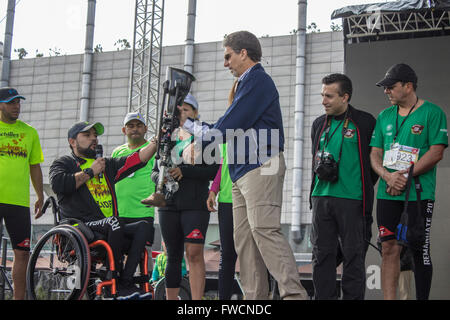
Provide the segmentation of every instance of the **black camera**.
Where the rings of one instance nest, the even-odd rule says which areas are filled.
[[[332,182],[336,182],[338,179],[338,162],[335,161],[331,153],[319,151],[316,155],[314,165],[314,171],[318,178],[321,180]]]

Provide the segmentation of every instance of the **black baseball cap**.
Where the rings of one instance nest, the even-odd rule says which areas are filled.
[[[96,131],[97,135],[102,135],[104,132],[104,127],[100,122],[92,123],[93,124],[83,121],[73,124],[71,127],[68,131],[68,138],[76,139],[78,133],[87,131],[91,129],[93,126]]]
[[[402,63],[396,64],[390,67],[386,73],[383,79],[376,83],[377,86],[382,87],[392,87],[395,83],[400,82],[406,83],[411,82],[415,84],[417,83],[417,76],[415,72],[409,65]]]
[[[4,88],[0,88],[0,103],[7,103],[15,99],[16,98],[24,99],[25,101],[25,97],[21,96],[15,88],[9,87],[2,87]]]

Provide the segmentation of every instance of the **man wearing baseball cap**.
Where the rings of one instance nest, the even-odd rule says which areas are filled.
[[[18,119],[20,114],[22,96],[12,87],[0,88],[0,220],[4,220],[7,231],[10,237],[14,253],[14,259],[12,273],[14,288],[14,299],[18,300],[25,299],[26,279],[26,270],[29,257],[31,228],[30,208],[30,177],[37,196],[37,200],[34,205],[35,219],[39,218],[42,214],[42,208],[44,200],[42,171],[40,165],[44,160],[37,131],[28,124]]]
[[[377,221],[382,248],[382,270],[381,274],[382,288],[385,299],[395,299],[400,269],[401,244],[405,239],[414,256],[416,295],[417,300],[428,299],[432,281],[432,266],[430,254],[430,229],[435,197],[436,177],[436,165],[443,157],[444,150],[448,145],[448,138],[446,116],[440,107],[424,99],[420,99],[416,93],[418,78],[414,70],[408,64],[400,63],[389,68],[384,77],[376,85],[384,88],[384,92],[392,105],[379,114],[371,142],[372,149],[370,157],[373,169],[381,177],[377,194]],[[404,240],[396,232],[399,227],[405,199],[405,191],[408,175],[413,175],[415,182],[411,184],[409,195],[408,210],[409,230]],[[410,236],[412,230],[418,230],[415,237]],[[414,165],[413,171],[409,170],[412,161]]]
[[[104,235],[112,249],[117,268],[120,272],[118,287],[118,299],[125,300],[139,297],[144,298],[145,294],[140,294],[133,281],[133,276],[135,272],[149,235],[149,228],[146,220],[130,224],[124,224],[117,218],[119,217],[115,184],[146,165],[156,152],[156,143],[153,139],[148,145],[127,156],[116,158],[103,157],[98,150],[98,136],[104,134],[104,126],[98,122],[76,122],[68,131],[68,140],[72,153],[56,159],[52,164],[49,171],[49,178],[52,189],[56,193],[62,217],[79,219],[94,231]],[[122,271],[122,250],[127,250],[127,259]],[[126,239],[130,240],[132,244],[129,248],[123,248]]]
[[[154,207],[147,207],[139,201],[155,191],[155,184],[150,178],[155,158],[153,156],[144,167],[131,174],[120,181],[115,185],[118,203],[119,219],[124,223],[132,223],[141,220],[147,221],[149,230],[149,238],[145,247],[151,257],[151,247],[154,237]],[[146,125],[144,117],[138,112],[130,112],[125,116],[122,129],[122,133],[128,138],[126,143],[114,149],[111,156],[117,158],[129,155],[147,146],[150,142],[145,138],[148,128]],[[149,270],[152,270],[152,259],[149,259]]]
[[[89,132],[91,128],[94,128],[95,132],[97,136],[102,135],[104,132],[104,127],[100,122],[92,123],[82,121],[74,124],[71,127],[68,131],[68,139],[73,139],[77,142],[77,137],[79,133],[84,133]],[[80,147],[82,148],[81,152],[84,153],[90,157],[94,158],[95,156],[95,148],[86,148]],[[72,144],[68,144],[72,151],[73,149]]]

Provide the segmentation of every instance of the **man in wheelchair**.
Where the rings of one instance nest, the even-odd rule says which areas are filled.
[[[57,196],[61,218],[66,219],[75,218],[92,230],[96,238],[104,239],[112,249],[115,265],[118,272],[118,299],[130,299],[139,297],[139,292],[133,281],[133,276],[139,262],[147,241],[152,240],[146,220],[124,225],[118,220],[118,208],[114,184],[144,166],[156,152],[156,140],[152,139],[149,145],[126,157],[116,158],[103,158],[98,146],[98,136],[103,134],[104,128],[101,123],[76,122],[68,131],[68,140],[72,153],[58,158],[52,164],[49,171],[49,178],[52,189]],[[126,262],[124,267],[122,262],[123,254],[128,249]]]

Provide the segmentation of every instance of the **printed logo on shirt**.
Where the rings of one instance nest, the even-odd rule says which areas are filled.
[[[0,137],[13,138],[19,138],[19,134],[15,133],[11,131],[12,132],[0,132]]]
[[[96,201],[100,209],[104,209],[103,208],[107,209],[112,208],[112,200],[109,200],[105,201]]]
[[[16,157],[27,158],[28,154],[27,149],[18,144],[26,137],[26,133],[16,133],[12,132],[0,132],[0,136],[5,138],[0,148],[0,156],[5,156]]]
[[[28,154],[26,149],[22,148],[21,146],[17,146],[11,145],[9,143],[6,145],[1,145],[0,148],[0,156],[5,156],[18,157],[27,158]]]
[[[424,128],[424,126],[422,125],[416,124],[411,127],[411,133],[416,135],[420,135],[422,132]]]
[[[192,239],[204,239],[204,237],[199,229],[195,229],[185,238]]]
[[[347,128],[344,133],[344,137],[347,138],[351,139],[352,138],[354,137],[356,131],[355,129],[351,129]]]
[[[99,183],[96,177],[94,178],[89,180],[86,184],[94,198],[105,198],[110,196],[111,195],[111,191],[109,189],[107,185],[100,182]]]

